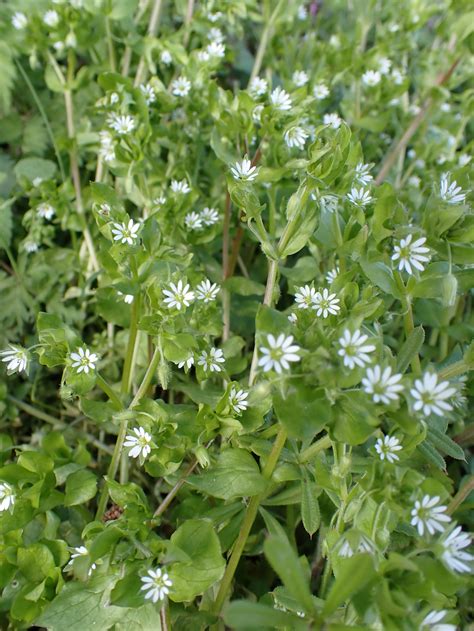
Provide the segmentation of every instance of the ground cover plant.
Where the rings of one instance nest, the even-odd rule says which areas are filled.
[[[474,438],[468,410],[474,362],[472,302],[474,220],[471,205],[473,11],[467,1],[257,0],[10,0],[0,6],[0,285],[1,289],[0,480],[0,617],[2,629],[99,630],[307,629],[448,630],[469,628],[473,478],[467,454]]]

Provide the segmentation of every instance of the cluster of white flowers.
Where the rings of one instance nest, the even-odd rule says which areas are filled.
[[[185,223],[186,227],[190,230],[200,230],[204,227],[210,226],[214,224],[219,220],[219,216],[217,211],[213,208],[205,207],[202,211],[198,212],[193,211],[185,216]]]
[[[21,373],[27,373],[28,371],[29,358],[28,351],[21,347],[13,345],[9,345],[9,348],[0,352],[0,356],[2,357],[2,362],[6,363],[6,366],[8,374]]]
[[[425,265],[430,259],[430,257],[426,255],[430,252],[429,248],[425,247],[426,239],[425,237],[412,241],[414,235],[410,234],[399,242],[399,244],[395,245],[392,257],[392,260],[397,262],[399,272],[404,270],[411,275],[414,273],[413,268],[419,271],[423,271],[425,269]]]
[[[325,320],[330,315],[337,315],[340,310],[339,302],[340,302],[335,293],[330,294],[327,288],[317,291],[312,287],[306,285],[300,288],[295,295],[295,303],[299,309],[313,309],[316,313],[318,317],[322,316]]]
[[[99,360],[99,356],[87,349],[80,347],[74,352],[70,353],[69,357],[71,361],[71,366],[76,369],[76,371],[79,375],[82,371],[87,374],[91,371],[94,371],[96,368],[96,364]]]
[[[176,284],[171,282],[168,289],[162,290],[165,297],[163,301],[168,308],[175,308],[179,311],[186,309],[196,299],[208,303],[215,300],[221,288],[215,283],[211,283],[210,279],[205,279],[197,285],[195,292],[191,290],[189,283],[184,284],[180,279]]]
[[[257,364],[266,372],[273,370],[279,374],[282,373],[283,369],[288,370],[290,367],[290,362],[296,362],[301,360],[298,354],[300,350],[300,346],[293,344],[294,336],[286,336],[282,332],[276,339],[271,333],[267,337],[267,346],[261,346],[259,349],[260,358]]]

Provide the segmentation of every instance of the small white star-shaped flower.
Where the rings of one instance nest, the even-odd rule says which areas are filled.
[[[299,149],[303,149],[306,141],[308,137],[308,133],[302,127],[298,126],[293,126],[288,129],[284,134],[284,138],[286,145],[290,148],[295,147]]]
[[[171,182],[170,187],[174,194],[183,195],[188,194],[191,190],[187,181],[185,180],[178,181],[173,179]]]
[[[208,351],[204,350],[201,354],[198,359],[198,365],[202,366],[206,372],[221,372],[223,367],[219,364],[225,363],[225,358],[221,349],[212,348]]]
[[[308,285],[299,288],[295,295],[295,302],[299,309],[306,309],[311,308],[313,304],[317,294],[316,290]]]
[[[27,351],[19,346],[9,345],[9,348],[2,351],[0,353],[3,362],[7,364],[6,366],[8,374],[21,373],[21,372],[28,373],[28,368],[29,356]]]
[[[196,290],[196,298],[203,301],[205,303],[211,302],[215,300],[219,291],[220,291],[220,287],[215,283],[211,283],[209,279],[206,279],[197,285]]]
[[[138,232],[140,228],[140,223],[135,223],[131,218],[127,224],[123,223],[113,223],[113,227],[111,231],[114,241],[118,241],[123,244],[133,245],[138,236]]]
[[[246,155],[240,164],[238,161],[230,170],[232,175],[236,180],[247,181],[253,181],[258,175],[259,170],[256,166],[252,166],[251,162]]]
[[[396,452],[402,450],[402,445],[401,447],[400,442],[395,436],[385,436],[376,440],[375,449],[379,456],[382,461],[386,459],[389,463],[393,463],[399,460],[399,457]]]
[[[304,71],[295,71],[292,76],[292,80],[294,84],[298,87],[302,87],[308,83],[309,79],[308,74]]]
[[[172,281],[169,285],[170,289],[164,289],[163,294],[165,295],[164,302],[168,308],[175,308],[179,310],[184,309],[192,303],[195,297],[194,292],[190,290],[190,284],[185,284],[180,279],[176,285]]]
[[[427,255],[430,250],[424,246],[427,238],[423,237],[412,242],[412,234],[401,240],[398,245],[394,245],[394,251],[391,259],[397,262],[399,272],[404,270],[411,275],[413,274],[413,267],[419,271],[424,271],[425,265],[431,259]]]
[[[289,94],[285,90],[280,87],[277,87],[271,92],[270,97],[270,101],[274,108],[280,111],[287,111],[291,109],[292,105],[292,100]]]
[[[379,71],[367,70],[362,76],[362,82],[365,86],[370,87],[374,87],[380,83],[381,79],[381,75]]]
[[[298,354],[300,347],[293,343],[294,339],[293,336],[286,336],[283,332],[276,338],[271,334],[267,335],[267,346],[263,346],[259,348],[260,358],[257,364],[262,367],[264,372],[272,370],[280,374],[284,370],[290,369],[290,362],[297,362],[301,359]]]
[[[413,408],[416,411],[422,411],[425,416],[429,416],[432,413],[439,416],[444,416],[445,412],[453,409],[452,405],[445,400],[456,394],[456,388],[450,386],[449,381],[442,381],[438,383],[438,378],[436,374],[427,372],[423,375],[422,379],[415,380],[414,385],[410,392],[415,401]]]
[[[129,457],[136,458],[140,456],[143,460],[150,454],[152,437],[149,433],[145,431],[143,427],[139,427],[131,430],[131,433],[125,437],[124,446],[130,448],[129,453]]]
[[[0,512],[3,512],[12,509],[15,503],[15,499],[16,499],[13,487],[9,484],[5,482],[0,482]]]
[[[262,96],[267,92],[268,88],[268,83],[266,79],[258,77],[254,77],[250,83],[249,87],[249,91],[252,97],[256,98]]]
[[[364,207],[368,204],[373,200],[372,196],[370,195],[370,191],[366,190],[362,187],[358,189],[355,187],[353,187],[350,193],[347,194],[347,197],[352,204],[362,207]]]
[[[337,315],[340,310],[339,304],[340,300],[336,297],[336,293],[330,294],[328,289],[324,288],[321,292],[317,292],[312,299],[312,309],[315,310],[318,317],[322,316],[325,320],[330,315]]]
[[[343,357],[343,364],[352,370],[355,366],[363,367],[371,361],[369,354],[373,352],[376,348],[372,343],[367,344],[368,336],[361,333],[360,329],[352,333],[347,329],[345,329],[341,338],[339,338],[339,342],[340,348],[338,352],[339,356]]]
[[[232,409],[236,414],[240,414],[248,408],[248,401],[246,400],[248,397],[248,392],[241,389],[237,390],[233,385],[229,394],[229,404]]]
[[[86,349],[79,347],[76,352],[70,353],[71,366],[76,369],[76,371],[79,375],[82,371],[87,374],[91,371],[94,371],[96,367],[96,364],[99,360],[99,356],[88,349]]]
[[[383,370],[378,364],[373,368],[368,368],[366,375],[362,380],[363,389],[367,393],[371,395],[374,402],[388,405],[392,401],[396,401],[399,397],[398,393],[404,389],[400,382],[402,378],[402,374],[392,374],[391,368],[387,367]]]
[[[179,97],[186,97],[189,93],[191,89],[191,83],[185,76],[180,76],[171,83],[171,90],[173,95]]]
[[[445,524],[451,522],[451,517],[446,514],[447,507],[444,505],[439,505],[440,500],[440,496],[434,496],[424,495],[421,502],[417,500],[411,512],[412,519],[410,523],[417,528],[419,536],[423,536],[426,530],[432,535],[437,531],[442,533],[445,529]]]
[[[446,566],[452,571],[463,573],[470,573],[472,570],[472,563],[474,560],[474,556],[464,550],[471,545],[471,538],[469,534],[462,532],[461,526],[457,526],[450,532],[442,535],[439,542],[442,550],[441,559]]]
[[[219,221],[219,215],[217,211],[213,208],[205,207],[200,213],[202,223],[206,226],[211,226]]]
[[[167,573],[160,568],[155,569],[157,570],[150,569],[147,576],[141,578],[142,585],[141,590],[145,591],[145,600],[150,600],[154,603],[164,600],[168,594],[173,584]]]
[[[190,230],[200,230],[202,227],[202,216],[198,213],[193,211],[193,212],[186,214],[185,219],[185,223],[186,227]]]
[[[314,86],[313,91],[313,96],[314,96],[316,100],[322,100],[328,97],[330,92],[329,89],[325,83],[319,83]]]
[[[441,175],[440,186],[440,197],[446,202],[453,205],[457,204],[464,203],[466,195],[458,185],[456,181],[450,182],[450,176],[447,172]]]
[[[324,115],[323,120],[324,125],[328,125],[334,129],[338,129],[342,123],[342,119],[339,117],[337,113],[328,113]]]

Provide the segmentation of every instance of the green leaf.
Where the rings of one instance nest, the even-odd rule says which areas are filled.
[[[199,476],[193,476],[188,480],[190,484],[202,491],[216,497],[227,500],[238,497],[247,497],[257,495],[265,490],[266,483],[254,458],[245,449],[225,449],[220,454],[216,464],[205,471],[201,472]]]
[[[97,481],[95,476],[91,471],[85,470],[81,470],[71,474],[66,481],[65,506],[72,506],[84,503],[95,497]]]
[[[12,212],[11,207],[12,203],[11,199],[3,202],[0,206],[0,248],[4,249],[8,249],[10,246],[12,234]]]
[[[385,292],[397,298],[401,298],[400,293],[390,268],[381,261],[370,262],[366,259],[361,259],[359,262],[364,273],[369,280]]]
[[[293,548],[291,546],[286,536],[273,536],[268,537],[264,544],[264,552],[270,564],[276,572],[290,594],[302,607],[305,611],[310,612],[314,609],[311,593],[309,587],[309,577],[306,576],[301,562]]]
[[[455,459],[462,460],[466,460],[464,452],[461,446],[456,443],[448,436],[434,427],[428,426],[427,435],[427,442],[434,447],[443,453]]]
[[[244,277],[233,276],[233,277],[226,279],[222,286],[224,288],[235,294],[246,296],[257,295],[263,295],[265,291],[265,285]]]
[[[26,178],[31,184],[35,179],[40,178],[43,182],[53,178],[56,172],[56,164],[50,160],[39,158],[26,158],[19,161],[16,165],[14,169],[17,179]]]
[[[13,60],[13,47],[8,45],[6,41],[0,42],[0,65],[1,69],[0,78],[0,108],[3,114],[8,113],[11,105],[11,97],[13,89],[14,81],[16,74],[16,69]]]
[[[422,444],[417,445],[416,449],[423,457],[426,460],[441,470],[446,470],[446,464],[444,460],[440,455],[436,449],[431,443],[425,440]]]
[[[232,629],[246,631],[257,631],[267,629],[290,629],[293,631],[306,631],[308,627],[307,623],[297,616],[290,613],[277,610],[274,608],[264,604],[247,601],[232,601],[226,608],[223,615],[225,623]]]
[[[330,615],[342,604],[352,596],[362,590],[375,578],[376,574],[371,556],[367,554],[357,554],[352,557],[343,561],[340,569],[327,597],[323,610],[323,615]]]
[[[288,432],[289,436],[301,439],[311,439],[332,420],[331,404],[326,398],[323,389],[316,389],[296,381],[289,386],[284,396],[279,389],[275,391],[273,402],[276,416]]]
[[[222,555],[219,539],[211,521],[199,519],[189,519],[177,529],[171,537],[171,543],[186,555],[189,560],[172,564],[169,569],[169,575],[173,583],[173,589],[170,593],[170,599],[176,602],[190,601],[208,589],[222,577],[225,569],[225,561]]]
[[[425,334],[423,327],[419,326],[414,329],[403,344],[397,355],[397,371],[403,373],[405,372],[413,359],[419,352],[424,342]]]
[[[305,475],[301,482],[301,514],[303,525],[307,533],[311,536],[319,529],[321,519],[319,505],[317,497],[317,485]]]
[[[55,564],[53,555],[47,546],[39,543],[35,543],[25,548],[19,548],[17,554],[17,561],[19,569],[26,578],[34,583],[38,583],[52,574],[55,569]]]

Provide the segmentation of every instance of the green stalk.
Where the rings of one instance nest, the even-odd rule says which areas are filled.
[[[138,332],[138,321],[140,306],[140,294],[137,294],[133,302],[131,316],[131,320],[129,330],[129,335],[126,354],[124,362],[121,385],[121,394],[124,395],[129,393],[130,391],[133,374],[134,355]]]
[[[148,27],[147,35],[152,38],[156,36],[158,30],[161,7],[162,7],[162,0],[155,0],[153,6]],[[144,52],[140,58],[135,77],[134,83],[134,87],[137,87],[146,80],[147,71]]]
[[[404,309],[404,314],[403,318],[405,334],[405,337],[408,338],[414,330],[414,324],[413,313],[410,295],[407,292],[407,290],[400,273],[396,270],[394,273],[394,277],[398,287],[403,297],[402,300],[402,305]],[[421,366],[418,352],[414,357],[411,363],[412,372],[416,374],[421,374]]]
[[[446,380],[460,375],[470,371],[472,368],[467,365],[464,360],[460,360],[453,363],[441,370],[438,374],[438,378]]]
[[[250,77],[249,84],[259,74],[263,61],[264,56],[268,45],[276,19],[284,3],[284,0],[280,0],[276,6],[265,26],[260,39],[259,45]]]
[[[117,394],[112,388],[108,382],[97,372],[96,379],[96,383],[120,411],[123,407],[123,405],[121,400]]]
[[[111,72],[116,72],[116,61],[112,35],[111,28],[110,19],[107,17],[105,17],[105,22],[107,45],[108,49],[109,61]]]
[[[246,510],[243,522],[240,529],[239,535],[234,545],[230,559],[228,563],[215,601],[212,607],[214,613],[219,614],[226,600],[236,570],[258,511],[259,506],[266,494],[265,492],[251,498]],[[279,431],[267,462],[262,471],[262,475],[266,480],[270,480],[288,435],[282,426]]]
[[[299,459],[299,463],[305,463],[311,460],[320,452],[326,449],[331,446],[331,440],[327,434],[314,443],[300,454]]]

